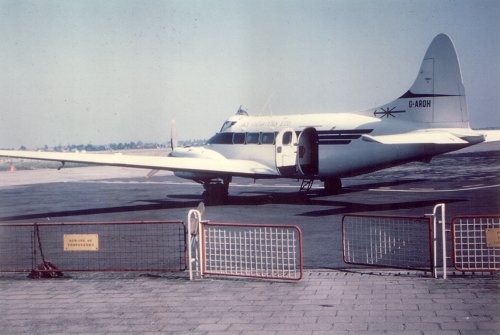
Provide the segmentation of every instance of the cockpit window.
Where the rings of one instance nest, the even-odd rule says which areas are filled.
[[[223,132],[231,127],[235,124],[236,124],[236,121],[225,121],[220,131],[221,132]]]
[[[259,142],[260,133],[247,133],[246,136],[246,144],[258,144]]]
[[[269,132],[263,132],[265,133],[261,133],[260,143],[263,144],[274,144],[275,138],[275,133]]]
[[[218,133],[208,140],[208,144],[232,144],[233,133]]]

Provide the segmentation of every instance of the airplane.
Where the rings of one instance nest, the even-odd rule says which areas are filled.
[[[309,190],[315,180],[323,181],[325,193],[331,195],[339,193],[342,188],[341,178],[351,177],[415,161],[430,161],[432,157],[483,142],[500,140],[499,131],[479,132],[470,128],[464,87],[456,51],[450,38],[444,34],[438,34],[432,41],[425,54],[416,79],[410,89],[394,101],[379,107],[352,113],[252,116],[242,109],[224,122],[220,130],[201,147],[173,147],[168,156],[161,157],[106,154],[46,152],[0,150],[0,156],[65,162],[74,162],[148,169],[173,171],[176,176],[196,181],[205,187],[204,198],[207,204],[224,204],[228,199],[228,189],[233,177],[245,177],[254,179],[275,178],[290,178],[302,180],[301,189]]]

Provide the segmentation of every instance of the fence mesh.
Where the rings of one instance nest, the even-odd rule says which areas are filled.
[[[500,271],[500,216],[459,216],[452,219],[453,251],[455,268],[460,271]]]
[[[37,267],[39,272],[45,270],[38,265],[49,262],[61,271],[180,271],[185,269],[185,253],[186,247],[184,227],[181,221],[167,222],[156,222],[126,222],[62,223],[33,224],[25,226],[0,226],[5,232],[0,239],[0,271],[29,271]]]
[[[431,220],[427,218],[380,216],[346,215],[343,219],[343,245],[344,261],[349,264],[365,265],[396,268],[427,271],[432,271],[431,230]]]
[[[0,272],[28,272],[33,269],[34,261],[33,256],[34,258],[34,232],[32,224],[0,224]]]
[[[302,276],[302,242],[301,232],[298,227],[283,226],[237,225],[206,223],[203,227],[204,259],[204,274],[280,279],[299,280]]]

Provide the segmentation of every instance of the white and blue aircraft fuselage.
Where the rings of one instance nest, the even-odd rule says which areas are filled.
[[[498,140],[498,133],[480,133],[470,129],[464,88],[457,56],[453,44],[447,35],[439,34],[431,43],[425,55],[416,79],[410,89],[396,100],[382,106],[361,112],[347,113],[261,116],[250,116],[241,109],[224,123],[220,131],[201,147],[174,148],[168,157],[152,157],[105,154],[38,152],[0,150],[0,156],[98,164],[173,171],[177,176],[194,180],[204,185],[206,200],[213,203],[223,202],[227,199],[229,183],[234,176],[254,178],[292,178],[307,181],[320,180],[324,182],[326,193],[335,194],[341,189],[341,178],[354,176],[413,161],[427,161],[436,155],[456,150],[488,140]]]

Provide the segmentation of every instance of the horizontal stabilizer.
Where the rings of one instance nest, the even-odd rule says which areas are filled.
[[[439,132],[433,131],[426,132],[422,131],[423,132],[412,132],[399,134],[378,136],[362,135],[362,140],[369,142],[373,142],[383,144],[469,144],[470,141],[448,132],[440,131]],[[473,142],[482,142],[482,140],[478,139]]]
[[[483,130],[479,131],[485,136],[485,142],[495,142],[500,141],[500,130]]]

